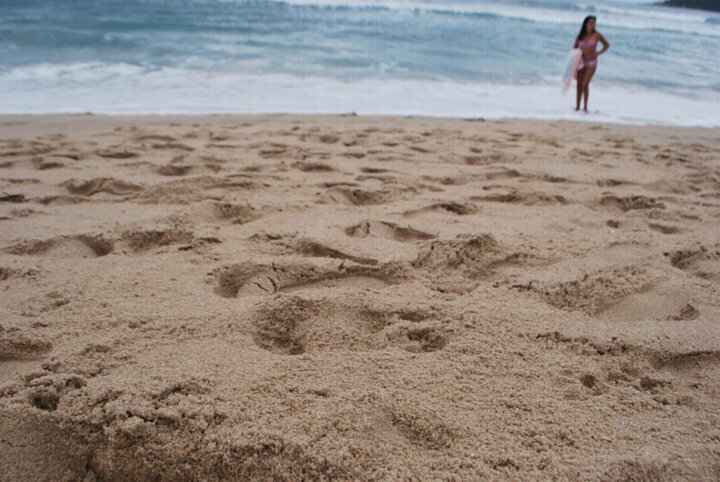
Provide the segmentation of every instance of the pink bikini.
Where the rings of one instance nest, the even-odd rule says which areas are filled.
[[[586,47],[592,47],[594,48],[597,44],[598,40],[595,38],[584,40],[580,40],[578,43],[578,48],[583,49]],[[591,60],[583,60],[581,69],[588,67],[597,66],[597,59],[593,59]]]
[[[582,49],[582,48],[589,47],[593,47],[597,44],[598,40],[595,38],[590,38],[592,39],[584,40],[580,40],[578,44],[578,47]]]

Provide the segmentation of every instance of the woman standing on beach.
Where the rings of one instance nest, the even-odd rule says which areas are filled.
[[[579,34],[575,40],[574,47],[582,50],[582,66],[577,73],[577,81],[576,112],[580,109],[581,100],[584,96],[584,111],[587,112],[587,106],[589,94],[589,85],[591,80],[595,73],[597,66],[597,58],[609,49],[609,44],[602,34],[595,30],[596,22],[596,17],[592,16],[587,16],[584,20]],[[597,52],[597,45],[598,41],[602,44],[603,48]]]

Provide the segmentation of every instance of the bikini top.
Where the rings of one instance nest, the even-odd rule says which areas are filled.
[[[598,40],[596,38],[593,38],[585,40],[580,40],[577,47],[582,48],[589,47],[593,47],[597,44]]]

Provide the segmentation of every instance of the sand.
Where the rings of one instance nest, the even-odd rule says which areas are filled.
[[[0,479],[13,481],[66,480],[718,480],[720,468],[720,129],[598,125],[590,123],[336,116],[115,117],[79,116],[0,116]]]

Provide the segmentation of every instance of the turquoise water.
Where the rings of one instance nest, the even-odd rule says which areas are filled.
[[[573,118],[573,94],[563,97],[558,92],[565,57],[586,14],[597,15],[598,29],[611,41],[612,49],[602,57],[591,93],[592,118],[617,122],[720,126],[720,14],[659,7],[643,1],[583,1],[351,0],[114,0],[16,1],[0,0],[0,113],[86,112],[129,113],[287,112],[434,115],[492,117]]]

